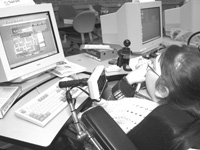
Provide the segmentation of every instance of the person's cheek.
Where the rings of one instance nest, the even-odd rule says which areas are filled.
[[[155,70],[160,76],[161,74],[160,62],[159,58],[160,60],[160,56],[158,56],[154,62],[154,63],[153,65]]]
[[[152,71],[148,71],[146,75],[146,85],[147,91],[152,99],[157,102],[158,101],[155,95],[155,84],[158,78],[158,76],[154,73]]]

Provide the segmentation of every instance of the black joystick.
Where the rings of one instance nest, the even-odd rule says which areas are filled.
[[[126,39],[125,41],[124,39],[124,45],[127,49],[131,44],[130,40]]]
[[[118,52],[118,57],[119,55],[117,62],[117,66],[121,67],[122,66],[124,67],[122,68],[126,71],[132,71],[132,70],[129,65],[130,55],[131,57],[131,51],[129,47],[131,44],[130,40],[126,39],[124,42],[124,46],[126,47],[124,47],[120,50]]]

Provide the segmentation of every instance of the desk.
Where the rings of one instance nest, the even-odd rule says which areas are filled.
[[[92,72],[95,67],[99,65],[104,65],[105,67],[109,66],[108,61],[110,60],[98,61],[87,56],[83,53],[80,54],[68,57],[67,56],[67,60],[68,60],[75,63],[85,67],[88,69],[85,71]],[[121,72],[106,72],[107,77],[108,76],[115,75],[123,74],[127,74],[127,72],[123,70],[119,71]]]
[[[68,28],[71,28],[72,26],[72,24],[65,24],[63,20],[56,20],[59,31],[60,30]]]
[[[60,130],[69,118],[71,116],[69,107],[66,108],[68,109],[65,109],[43,128],[16,117],[14,114],[15,110],[26,103],[27,102],[34,97],[39,94],[38,91],[42,92],[43,91],[57,81],[59,81],[59,77],[54,80],[50,81],[47,83],[39,87],[24,97],[11,108],[6,115],[1,121],[0,119],[0,130],[1,128],[0,135],[0,140],[14,143],[15,144],[19,144],[23,146],[30,146],[30,147],[34,146],[47,147],[51,144],[55,137],[59,132]],[[76,108],[85,100],[86,96],[86,95],[82,94],[82,96],[78,97],[77,102]]]
[[[56,22],[57,22],[58,30],[61,31],[73,31],[74,29],[73,28],[73,24],[71,23],[67,24],[63,22],[65,21],[57,19]],[[95,24],[95,27],[98,28],[100,28],[101,24],[99,19],[98,18]]]
[[[41,92],[56,82],[60,80],[60,78],[55,78],[34,90],[24,97],[13,106],[8,112],[3,119],[0,120],[0,140],[18,145],[24,146],[26,147],[33,148],[38,147],[35,149],[47,149],[52,143],[55,138],[67,121],[71,115],[69,107],[65,109],[60,113],[50,122],[44,127],[40,127],[27,121],[23,120],[19,118],[14,115],[15,110],[22,106],[23,105],[31,99],[39,94],[38,91]],[[100,62],[96,60],[92,59],[88,57],[83,54],[79,54],[77,55],[71,56],[67,58],[70,61],[81,65],[87,67],[87,72],[92,72],[94,68],[98,65],[102,65],[107,66],[109,65],[107,60]],[[77,103],[76,108],[82,104],[87,97],[85,93],[82,93],[77,99]],[[119,74],[119,72],[115,72],[117,73],[108,73],[107,75]],[[125,73],[123,70],[121,73]]]

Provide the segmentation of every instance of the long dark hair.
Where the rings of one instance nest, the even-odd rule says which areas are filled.
[[[162,53],[160,58],[161,72],[162,73],[156,83],[156,89],[159,91],[163,91],[167,88],[169,91],[169,95],[161,100],[165,103],[171,104],[180,109],[186,111],[194,117],[194,121],[186,126],[178,129],[174,128],[174,132],[177,133],[174,142],[174,149],[178,149],[185,150],[192,147],[197,146],[200,142],[200,52],[195,48],[187,46],[181,46],[173,45],[169,47]]]

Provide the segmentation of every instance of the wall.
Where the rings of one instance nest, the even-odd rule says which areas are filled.
[[[83,10],[88,9],[88,5],[98,4],[96,3],[98,3],[103,5],[109,7],[109,11],[112,12],[116,11],[120,6],[126,2],[129,2],[133,0],[34,0],[36,4],[37,3],[41,3],[43,2],[48,3],[52,3],[54,8],[55,14],[58,9],[58,5],[63,4],[69,4],[74,6],[78,11],[82,11]]]
[[[78,11],[82,11],[88,9],[88,5],[93,4],[94,4],[98,3],[103,5],[107,7],[109,7],[109,12],[114,12],[122,5],[126,2],[130,2],[133,0],[34,0],[34,2],[39,4],[40,3],[52,3],[54,8],[55,15],[57,18],[57,15],[58,5],[63,4],[69,4],[74,5],[74,6]],[[158,1],[162,1],[163,10],[174,7],[177,7],[181,0],[156,0]]]
[[[125,2],[132,1],[130,0],[33,0],[37,3],[46,2],[50,3],[49,2],[53,4],[54,5],[63,4],[68,3],[66,4],[79,5],[85,5],[98,3],[103,4],[119,4],[117,3],[122,4]]]
[[[37,3],[41,3],[43,2],[48,3],[52,3],[56,11],[58,5],[61,4],[70,4],[76,6],[76,7],[82,9],[80,8],[84,8],[86,7],[90,4],[94,4],[99,3],[101,4],[112,8],[113,7],[118,7],[125,3],[126,2],[130,2],[133,0],[33,0]],[[164,9],[168,8],[175,7],[183,0],[159,0],[163,2],[163,7]]]

